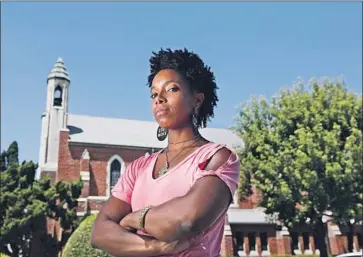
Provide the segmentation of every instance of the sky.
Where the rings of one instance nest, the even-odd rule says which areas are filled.
[[[15,140],[19,143],[20,160],[31,160],[38,163],[40,139],[41,115],[45,109],[47,84],[46,78],[58,57],[62,57],[68,70],[71,80],[69,95],[69,112],[75,114],[152,121],[151,102],[146,84],[151,53],[162,48],[187,48],[197,53],[214,72],[218,87],[219,103],[209,127],[226,128],[233,124],[233,118],[237,113],[236,105],[253,97],[263,95],[268,98],[278,92],[281,87],[290,87],[299,76],[306,82],[312,77],[338,77],[343,75],[349,90],[362,95],[362,3],[356,2],[270,2],[199,3],[187,2],[130,3],[122,2],[2,2],[1,7],[1,150],[7,149],[8,145]]]

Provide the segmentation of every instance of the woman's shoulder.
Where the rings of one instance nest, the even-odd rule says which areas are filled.
[[[226,166],[230,165],[234,166],[239,164],[239,159],[237,154],[235,150],[231,147],[226,144],[218,143],[214,142],[210,142],[205,145],[205,146],[201,148],[201,150],[198,154],[199,165],[198,163],[199,168],[203,169],[208,165],[206,164],[210,164],[209,167],[218,166]],[[236,169],[240,169],[238,168],[236,167]]]
[[[199,153],[201,158],[205,158],[209,159],[214,156],[220,158],[227,158],[231,156],[236,156],[237,158],[237,155],[234,149],[226,144],[218,143],[210,141],[202,147],[200,152]]]

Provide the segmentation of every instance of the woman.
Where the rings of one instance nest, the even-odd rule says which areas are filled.
[[[91,241],[92,245],[114,256],[148,256],[207,257],[219,256],[226,212],[236,190],[239,172],[239,161],[235,153],[223,145],[211,142],[201,136],[198,132],[198,127],[205,127],[209,118],[214,116],[214,108],[218,100],[214,75],[197,55],[185,49],[173,51],[161,49],[158,53],[154,53],[150,60],[151,72],[147,80],[151,91],[152,111],[162,131],[168,134],[168,144],[166,148],[149,156],[142,157],[130,163],[112,191],[112,195],[99,213],[93,228]]]

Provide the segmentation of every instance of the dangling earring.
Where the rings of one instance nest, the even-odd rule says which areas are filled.
[[[197,117],[195,113],[193,113],[192,118],[192,123],[194,128],[197,129],[198,129],[198,121]]]
[[[159,126],[157,130],[157,137],[159,141],[164,141],[166,138],[168,134],[168,130],[167,128],[163,128]]]

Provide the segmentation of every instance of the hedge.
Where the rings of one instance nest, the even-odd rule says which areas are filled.
[[[3,253],[0,253],[0,257],[9,257],[9,256]]]
[[[97,215],[98,214],[92,214],[86,218],[78,227],[73,233],[68,240],[64,248],[62,255],[62,257],[113,257],[106,253],[101,250],[93,248],[90,243],[90,239],[92,227]]]

